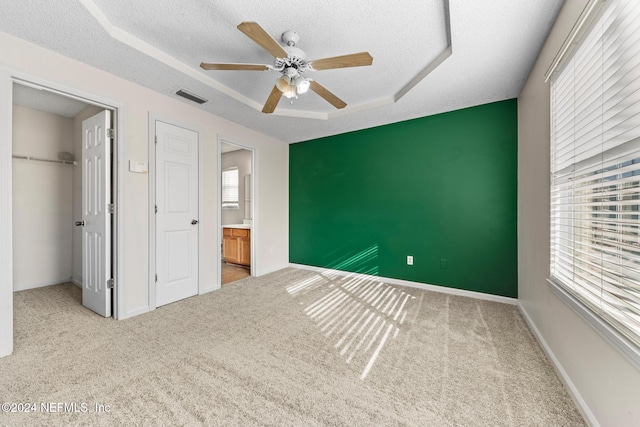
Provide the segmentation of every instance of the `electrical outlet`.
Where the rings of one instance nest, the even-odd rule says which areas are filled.
[[[446,269],[447,267],[447,260],[445,259],[440,259],[440,268],[442,269]]]
[[[407,265],[413,265],[413,256],[409,256],[411,255],[407,256]]]

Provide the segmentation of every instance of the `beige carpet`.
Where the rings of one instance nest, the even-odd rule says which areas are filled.
[[[259,278],[248,278],[228,285],[216,292],[171,304],[148,314],[121,321],[101,318],[80,306],[80,290],[69,284],[15,293],[15,354],[0,360],[0,398],[2,402],[37,403],[35,414],[0,413],[0,425],[209,425],[366,426],[385,425],[440,426],[583,426],[584,422],[514,306],[320,274],[291,268]],[[96,405],[104,405],[105,411],[96,413]],[[46,413],[47,406],[63,412]]]

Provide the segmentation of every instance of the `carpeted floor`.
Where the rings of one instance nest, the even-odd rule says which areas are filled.
[[[66,284],[15,293],[15,349],[13,355],[0,360],[0,401],[19,404],[36,403],[35,413],[0,413],[0,425],[212,425],[365,426],[388,425],[431,426],[584,426],[584,421],[514,306],[288,268],[260,278],[249,278],[227,285],[219,291],[171,304],[144,315],[121,321],[101,318],[80,306],[80,289]]]

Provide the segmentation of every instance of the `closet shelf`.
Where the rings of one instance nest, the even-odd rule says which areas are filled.
[[[32,161],[36,161],[53,163],[57,163],[71,165],[76,165],[79,163],[76,161],[61,160],[45,159],[29,156],[25,156],[13,155],[11,156],[15,159],[19,159]]]

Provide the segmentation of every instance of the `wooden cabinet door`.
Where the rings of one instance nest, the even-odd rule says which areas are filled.
[[[239,255],[239,264],[250,265],[251,259],[250,241],[247,237],[238,239],[239,245],[238,249]]]
[[[230,236],[223,236],[223,257],[225,261],[233,263],[239,263],[238,254],[239,249],[238,244],[238,238]]]
[[[225,262],[250,266],[251,260],[250,230],[245,229],[223,228],[223,258]]]

